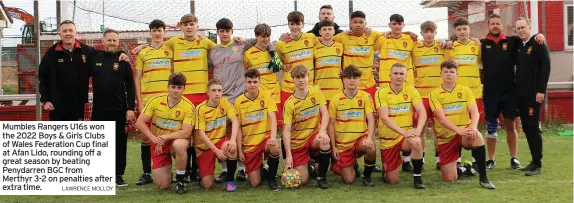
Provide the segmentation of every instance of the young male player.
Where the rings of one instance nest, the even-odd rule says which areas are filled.
[[[403,33],[404,23],[404,19],[402,15],[398,14],[392,14],[389,19],[390,21],[388,25],[391,28],[390,37],[381,36],[377,41],[374,48],[379,51],[379,66],[378,70],[379,76],[378,80],[380,88],[391,82],[390,81],[390,70],[395,63],[400,63],[406,66],[407,70],[407,74],[406,83],[412,86],[414,83],[414,78],[412,58],[412,51],[417,41],[409,33]],[[412,172],[412,167],[410,163],[411,158],[408,152],[403,152],[403,159],[402,170],[406,172]],[[424,150],[424,135],[421,139],[423,146],[423,152]]]
[[[270,42],[271,28],[266,24],[258,24],[254,29],[255,34],[256,38],[256,44],[245,51],[243,55],[246,69],[256,69],[260,74],[260,83],[258,83],[261,90],[270,94],[272,101],[276,104],[278,113],[276,119],[282,119],[282,111],[280,103],[280,87],[278,83],[278,78],[276,72],[277,70],[273,70],[271,65],[272,57],[268,49]],[[276,124],[279,126],[280,124]]]
[[[236,189],[234,181],[234,177],[237,166],[237,151],[236,138],[239,127],[239,123],[234,108],[223,95],[223,84],[214,78],[207,83],[209,99],[201,103],[197,108],[197,114],[196,129],[199,135],[194,137],[198,164],[199,168],[199,176],[201,180],[201,184],[205,189],[210,189],[214,186],[215,180],[214,172],[215,164],[215,158],[227,162],[228,171],[225,178],[225,190],[233,193]],[[231,135],[229,139],[226,137],[227,119],[231,120],[232,126]]]
[[[360,81],[359,89],[360,89],[370,94],[373,99],[376,91],[376,83],[372,71],[374,56],[374,46],[377,39],[379,39],[382,33],[375,31],[371,31],[370,35],[367,36],[365,32],[366,22],[366,15],[361,11],[355,11],[351,14],[350,23],[351,34],[340,34],[335,36],[334,40],[344,45],[343,58],[343,67],[348,67],[349,65],[353,65],[361,70],[362,74]]]
[[[267,184],[269,188],[276,191],[281,189],[275,179],[279,163],[280,150],[278,142],[276,138],[277,126],[277,121],[275,112],[277,111],[275,102],[269,93],[260,89],[260,72],[256,69],[248,69],[245,74],[245,86],[246,92],[238,97],[234,104],[235,111],[238,113],[240,129],[237,138],[237,142],[241,145],[238,149],[239,159],[246,164],[246,169],[251,187],[256,187],[260,184],[263,178],[267,178]],[[266,174],[266,177],[262,177],[263,173],[261,173],[259,169],[262,162],[262,152],[268,159],[269,170]]]
[[[396,63],[391,68],[389,76],[391,82],[387,85],[376,92],[376,104],[381,120],[379,131],[380,141],[381,158],[384,168],[384,180],[389,183],[394,184],[398,183],[399,179],[399,175],[398,168],[401,163],[401,159],[399,151],[411,153],[413,165],[414,187],[417,189],[424,189],[424,187],[421,176],[423,162],[422,159],[423,151],[420,137],[424,129],[427,116],[420,96],[417,90],[413,87],[405,83],[407,76],[407,68],[404,64]],[[418,115],[418,125],[414,125],[413,119],[414,109]]]
[[[186,192],[185,186],[183,182],[187,158],[186,150],[189,145],[188,139],[193,128],[193,122],[195,118],[195,107],[189,100],[183,97],[183,93],[185,90],[186,78],[180,73],[175,73],[169,76],[168,85],[168,94],[165,94],[151,98],[145,106],[136,123],[136,126],[147,139],[151,140],[151,152],[153,173],[156,181],[156,185],[162,190],[166,190],[172,184],[172,155],[175,159],[176,165],[176,193],[181,194]],[[151,121],[151,128],[146,124]]]
[[[153,20],[149,25],[151,40],[151,44],[142,49],[137,55],[134,80],[135,86],[138,112],[142,114],[145,105],[153,98],[167,93],[168,80],[165,80],[170,77],[172,66],[172,60],[173,54],[172,50],[163,45],[163,41],[165,33],[165,23],[160,20]],[[145,185],[153,182],[151,174],[150,141],[147,136],[142,136],[141,147],[141,157],[143,172],[136,185]]]
[[[327,128],[329,120],[328,112],[325,99],[323,94],[318,87],[308,87],[309,75],[309,69],[301,64],[293,68],[290,73],[293,78],[295,86],[295,90],[292,94],[286,101],[284,105],[284,113],[283,140],[285,155],[285,169],[293,168],[299,171],[301,175],[303,185],[307,183],[309,175],[307,169],[307,164],[310,158],[311,151],[319,151],[318,161],[319,163],[319,171],[317,177],[318,186],[323,189],[328,189],[326,174],[329,164],[331,151],[330,148],[330,140],[327,134]]]
[[[435,132],[439,143],[438,150],[441,160],[440,159],[441,174],[444,181],[449,182],[457,180],[460,175],[470,168],[457,167],[457,160],[460,156],[460,148],[471,149],[472,155],[476,160],[476,164],[480,178],[479,182],[482,187],[489,189],[495,189],[495,186],[488,180],[486,172],[486,152],[481,133],[477,129],[479,114],[474,95],[470,88],[456,83],[458,75],[458,65],[452,59],[441,63],[441,77],[443,81],[441,87],[432,90],[430,94],[431,108],[435,117]]]
[[[352,184],[356,176],[354,167],[357,157],[364,156],[365,169],[363,173],[363,184],[366,186],[374,186],[371,176],[376,160],[376,147],[373,141],[374,139],[375,123],[373,102],[371,96],[358,88],[362,72],[354,66],[350,65],[343,70],[340,77],[344,84],[344,90],[335,95],[332,99],[329,106],[329,114],[330,120],[328,129],[331,142],[332,155],[338,161],[334,167],[334,171],[341,176],[345,184]]]
[[[313,49],[315,68],[315,84],[320,87],[327,101],[327,107],[332,98],[343,90],[343,85],[339,76],[342,69],[342,64],[343,46],[341,43],[333,41],[333,35],[336,33],[333,21],[323,20],[318,25],[321,38],[321,42],[316,45]]]
[[[475,41],[470,39],[470,28],[468,20],[462,17],[455,19],[453,25],[457,39],[453,43],[453,49],[447,49],[445,53],[445,59],[452,60],[456,62],[459,68],[456,72],[460,73],[457,78],[457,84],[465,86],[471,89],[475,97],[479,113],[479,119],[484,113],[484,106],[482,98],[483,91],[480,77],[481,57],[481,45]],[[476,165],[474,156],[472,161],[473,165],[473,169]],[[439,151],[439,156],[443,156],[440,153]],[[459,160],[456,162],[460,162],[460,158]]]
[[[421,97],[426,111],[427,118],[427,122],[433,123],[433,114],[429,105],[429,95],[430,91],[440,86],[442,82],[440,75],[440,65],[444,60],[444,54],[445,50],[441,47],[440,41],[435,39],[437,27],[435,23],[431,21],[427,21],[420,24],[421,34],[423,41],[417,41],[413,49],[412,54],[414,69],[416,73],[415,78],[414,85]],[[438,152],[434,152],[437,159],[436,169],[440,169],[439,164]],[[424,162],[424,143],[423,145],[423,164]],[[437,143],[435,138],[435,140],[435,150]],[[418,124],[417,119],[415,119],[415,123]],[[422,135],[421,138],[425,138]]]
[[[303,33],[304,19],[304,15],[298,11],[293,11],[288,14],[287,18],[290,31],[289,37],[290,41],[278,41],[275,46],[276,53],[280,56],[283,63],[283,72],[281,84],[281,104],[285,104],[286,101],[295,90],[295,85],[292,77],[290,73],[290,69],[298,65],[302,65],[307,68],[309,73],[308,76],[309,79],[308,84],[313,86],[315,72],[313,60],[313,48],[318,42],[317,37],[311,33]]]

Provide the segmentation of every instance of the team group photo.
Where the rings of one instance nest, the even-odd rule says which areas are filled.
[[[231,16],[208,16],[217,19],[215,25],[204,25],[206,16],[194,13],[169,13],[178,17],[177,23],[149,15],[143,40],[130,47],[120,45],[126,33],[109,25],[97,33],[104,48],[97,48],[83,41],[78,30],[81,22],[63,19],[58,25],[58,39],[41,57],[38,70],[38,88],[42,111],[47,112],[50,121],[115,121],[115,180],[118,195],[128,195],[134,201],[163,201],[161,196],[145,197],[149,193],[163,196],[174,202],[179,195],[192,197],[206,193],[211,197],[202,197],[196,201],[229,201],[230,196],[244,195],[235,201],[313,201],[394,201],[425,200],[425,192],[437,201],[508,201],[537,201],[551,191],[541,189],[552,185],[556,171],[567,174],[556,186],[572,189],[572,139],[563,146],[547,137],[552,130],[543,127],[552,73],[557,70],[550,59],[554,34],[538,29],[540,20],[528,14],[509,19],[500,3],[485,1],[482,30],[477,28],[473,14],[455,16],[441,24],[434,20],[413,21],[405,10],[383,14],[386,18],[373,18],[370,13],[358,6],[346,11],[320,1],[312,3],[316,11],[302,13],[295,0],[295,9],[283,14],[284,30],[266,22],[265,16],[257,16],[259,23],[250,25],[248,37],[237,35],[237,26],[244,19]],[[516,1],[511,5],[522,10],[524,1]],[[212,27],[214,35],[201,32],[204,27]],[[448,29],[448,37],[438,37],[437,32]],[[529,194],[534,197],[515,196],[511,194]],[[553,151],[553,147],[562,146],[561,152]],[[391,200],[384,197],[396,193]],[[375,24],[384,24],[382,31]],[[348,23],[343,20],[348,11]],[[569,195],[560,191],[554,195]]]

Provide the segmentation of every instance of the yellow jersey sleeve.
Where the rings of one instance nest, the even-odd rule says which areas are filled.
[[[319,101],[317,101],[319,105],[326,105],[326,99],[324,95],[321,91],[319,87],[317,86],[313,87],[314,89],[317,93],[317,100]]]
[[[266,94],[265,96],[265,100],[264,100],[268,105],[267,112],[269,113],[273,113],[278,111],[277,106],[275,102],[275,101],[271,95]]]
[[[431,91],[429,95],[430,104],[429,105],[431,109],[432,113],[433,112],[437,109],[442,109],[442,106],[438,97],[442,90],[442,88],[440,87]]]
[[[205,111],[203,107],[205,107],[205,102],[199,105],[198,106],[198,115],[196,121],[195,129],[202,130],[206,131],[206,120],[204,116],[205,116]]]
[[[140,51],[137,56],[136,59],[136,65],[135,69],[138,70],[144,71],[143,70],[144,65],[143,56],[144,54]]]
[[[474,95],[474,94],[470,88],[464,88],[465,95],[467,95],[467,105],[474,104],[476,104],[476,99]]]
[[[191,107],[186,113],[184,117],[183,123],[193,125],[195,121],[196,113],[195,108],[191,102],[188,103],[192,106]]]
[[[420,102],[422,102],[422,99],[418,91],[413,87],[409,87],[409,89],[410,93],[409,93],[412,97],[412,101],[411,101],[413,106]],[[416,110],[412,111],[415,112],[416,112]]]
[[[237,115],[237,113],[234,108],[229,101],[225,98],[223,98],[222,102],[224,102],[224,106],[226,107],[224,107],[226,110],[226,117],[227,115],[228,119],[230,119],[235,116]]]
[[[291,100],[295,99],[294,98],[292,95],[285,103],[284,105],[283,120],[283,124],[286,125],[292,125],[293,122],[294,104]]]
[[[337,114],[337,109],[339,99],[336,98],[337,94],[330,100],[328,111],[329,111],[329,118],[334,119],[336,118]]]
[[[383,88],[376,90],[376,96],[375,100],[376,106],[377,109],[383,107],[388,107],[388,105],[385,92],[384,93]]]
[[[156,108],[157,108],[158,103],[159,99],[158,98],[160,97],[156,97],[147,102],[145,106],[144,105],[143,113],[148,116],[152,117]]]
[[[179,37],[171,37],[171,38],[163,42],[163,46],[165,46],[169,49],[173,50],[174,48],[174,46],[178,38]]]
[[[363,94],[363,99],[361,100],[366,101],[365,108],[365,113],[372,113],[374,112],[374,108],[373,99],[372,99],[370,94]]]

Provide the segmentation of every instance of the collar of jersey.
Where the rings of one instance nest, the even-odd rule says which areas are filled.
[[[451,91],[446,90],[443,86],[441,83],[441,88],[447,92],[451,93],[457,88],[457,84],[455,82],[455,85]]]
[[[506,39],[506,35],[503,33],[501,33],[498,40],[495,40],[493,36],[489,33],[490,34],[487,34],[485,38],[492,41],[496,44],[499,44],[497,43],[504,39]]]
[[[256,99],[258,98],[260,94],[259,95],[260,91],[258,90],[257,89],[257,94],[255,98],[254,100],[253,98],[253,100],[248,97],[247,95],[247,91],[244,92],[245,97],[249,100],[252,101],[258,100]]]
[[[229,45],[233,44],[234,40],[232,39],[227,43],[225,44],[221,43],[219,44],[220,46],[225,48],[226,47],[231,46]]]

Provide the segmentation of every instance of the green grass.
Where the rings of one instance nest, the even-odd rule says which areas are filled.
[[[17,85],[4,85],[2,86],[3,92],[6,95],[14,94],[18,94],[18,89]]]
[[[397,185],[382,184],[380,172],[372,175],[377,185],[372,188],[367,188],[362,185],[359,178],[353,185],[344,185],[340,179],[329,172],[328,176],[330,187],[327,191],[318,189],[314,181],[300,189],[275,192],[270,191],[266,188],[252,188],[246,183],[238,183],[238,190],[234,193],[224,192],[222,184],[218,184],[215,189],[208,191],[200,188],[197,183],[189,184],[187,193],[183,195],[176,195],[173,187],[166,191],[159,191],[154,185],[136,186],[135,182],[141,173],[139,141],[129,141],[127,174],[123,177],[131,186],[118,189],[115,196],[4,196],[0,198],[0,202],[160,202],[332,202],[411,202],[415,201],[434,202],[571,202],[573,191],[573,164],[572,160],[573,144],[572,137],[560,137],[552,132],[544,133],[544,147],[543,170],[542,175],[533,177],[526,177],[523,172],[511,170],[509,166],[509,157],[504,132],[500,132],[499,141],[497,145],[497,167],[488,173],[491,182],[497,186],[497,190],[487,190],[480,187],[478,183],[478,177],[464,177],[453,183],[445,183],[441,181],[440,173],[434,169],[435,160],[431,138],[426,141],[427,148],[426,167],[423,172],[423,179],[427,188],[423,190],[415,190],[412,186],[412,175],[401,172],[401,182]],[[525,136],[521,133],[519,139],[519,159],[524,167],[530,160],[530,155]],[[463,151],[463,160],[470,160],[470,151]],[[215,173],[220,173],[218,168]],[[380,159],[377,159],[380,167]]]

